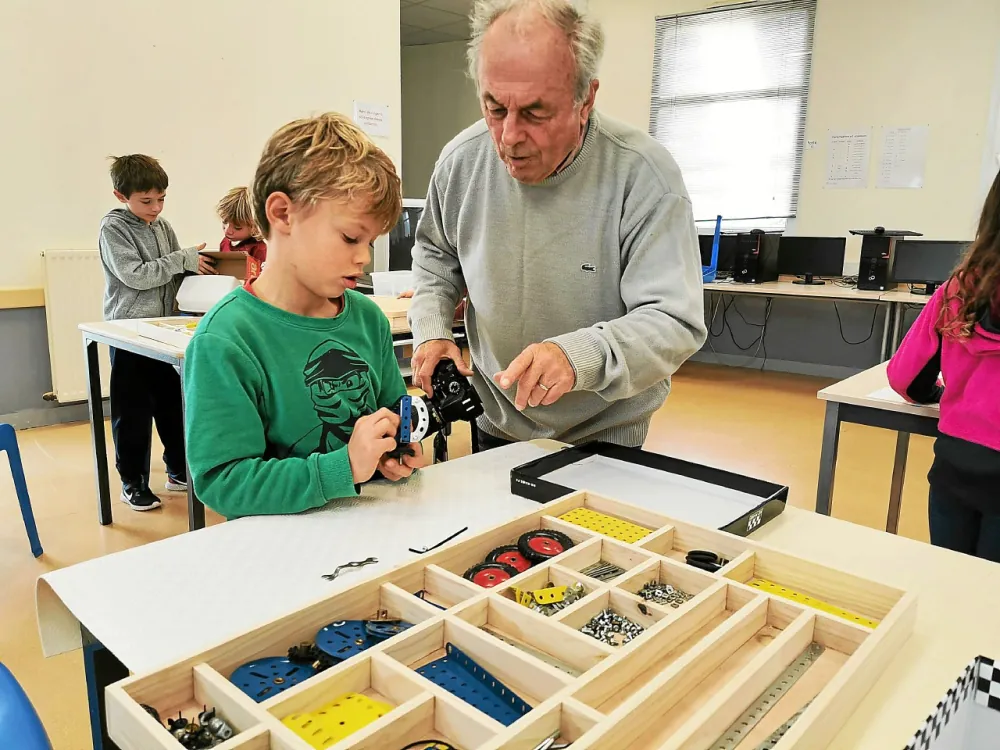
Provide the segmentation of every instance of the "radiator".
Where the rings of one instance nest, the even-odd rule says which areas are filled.
[[[59,403],[69,403],[87,400],[86,363],[79,324],[103,321],[104,274],[98,250],[46,250],[43,254],[46,317],[53,391]],[[107,348],[101,345],[101,374],[103,395],[107,398],[109,391],[110,363]]]

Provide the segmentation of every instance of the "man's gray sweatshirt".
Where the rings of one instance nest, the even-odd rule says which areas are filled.
[[[416,346],[428,340],[450,338],[455,305],[467,288],[469,301],[466,322],[477,387],[486,409],[479,426],[491,435],[513,439],[556,438],[575,443],[596,439],[637,447],[645,440],[651,416],[669,394],[669,378],[706,339],[700,254],[690,201],[677,165],[665,149],[645,133],[594,113],[580,152],[565,170],[534,186],[514,181],[499,158],[483,120],[467,129],[445,147],[434,170],[413,251],[414,295],[409,315]],[[553,341],[565,352],[576,373],[576,389],[552,405],[517,411],[513,404],[517,385],[504,392],[492,379],[531,343]]]
[[[106,320],[168,316],[173,314],[176,295],[181,275],[186,271],[197,271],[199,263],[197,248],[182,249],[174,231],[167,221],[159,217],[149,225],[126,208],[117,208],[105,215],[100,225],[99,248],[106,281],[104,301],[104,316]]]

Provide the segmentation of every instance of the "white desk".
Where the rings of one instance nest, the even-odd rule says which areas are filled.
[[[180,376],[182,393],[184,377],[184,349],[139,335],[136,331],[138,320],[121,320],[108,322],[86,323],[79,326],[82,333],[87,364],[88,406],[94,452],[96,482],[99,505],[98,512],[100,525],[108,525],[113,522],[103,405],[98,344],[103,344],[166,363],[174,367]],[[195,529],[204,527],[204,507],[197,499],[193,490],[193,484],[188,482],[188,502],[189,528]]]
[[[827,402],[818,483],[816,509],[817,513],[830,516],[833,492],[841,423],[848,422],[897,431],[897,439],[893,470],[886,530],[894,535],[897,531],[910,434],[918,434],[936,437],[939,412],[938,406],[919,406],[907,403],[890,391],[886,371],[886,362],[820,391],[817,397]]]
[[[361,500],[298,516],[243,519],[154,543],[47,574],[38,582],[38,614],[44,652],[49,656],[76,648],[81,644],[79,624],[90,630],[129,668],[144,672],[206,649],[278,615],[286,614],[333,591],[337,586],[318,577],[343,561],[378,554],[381,565],[355,571],[345,582],[375,574],[412,557],[405,547],[436,542],[466,524],[474,530],[500,522],[537,505],[509,494],[509,468],[540,454],[542,446],[520,444],[434,466],[401,485],[371,485]],[[1000,637],[995,600],[987,593],[1000,588],[1000,565],[789,507],[783,514],[754,533],[753,538],[794,555],[917,593],[920,604],[914,633],[828,750],[884,750],[903,746],[971,658],[979,654],[1000,656]]]
[[[883,329],[881,351],[881,361],[885,361],[889,355],[889,338],[893,308],[892,302],[884,299],[884,292],[862,290],[840,286],[829,280],[823,285],[796,284],[791,280],[782,278],[777,281],[755,284],[746,284],[729,281],[717,281],[704,285],[704,291],[711,293],[753,296],[769,298],[779,297],[785,298],[808,299],[835,303],[841,301],[871,304],[887,307]]]
[[[777,281],[754,284],[745,284],[728,281],[717,281],[703,285],[706,291],[719,292],[729,294],[744,294],[771,297],[789,297],[877,303],[883,301],[884,292],[862,290],[837,285],[830,280],[821,285],[811,285],[797,284],[787,279],[781,279]]]

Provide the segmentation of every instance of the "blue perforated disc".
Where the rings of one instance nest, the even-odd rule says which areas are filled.
[[[363,651],[376,643],[366,632],[363,620],[351,620],[331,623],[320,630],[316,636],[316,645],[321,651],[338,660],[345,660]]]
[[[311,665],[295,663],[284,657],[269,657],[244,664],[236,669],[230,677],[230,681],[250,697],[259,703],[279,694],[285,690],[304,681],[318,673]]]
[[[420,674],[505,726],[509,726],[529,712],[531,708],[527,703],[451,643],[446,643],[446,656],[415,670]]]

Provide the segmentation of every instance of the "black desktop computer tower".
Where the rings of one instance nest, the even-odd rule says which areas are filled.
[[[857,288],[861,290],[880,291],[895,289],[896,285],[891,275],[896,244],[907,236],[922,236],[918,233],[905,230],[886,230],[882,227],[877,227],[873,230],[851,230],[852,234],[863,236]]]
[[[736,249],[733,273],[733,281],[739,283],[757,284],[777,280],[778,276],[778,258],[780,235],[766,233],[761,230],[754,230],[748,233],[741,233],[736,236]]]

